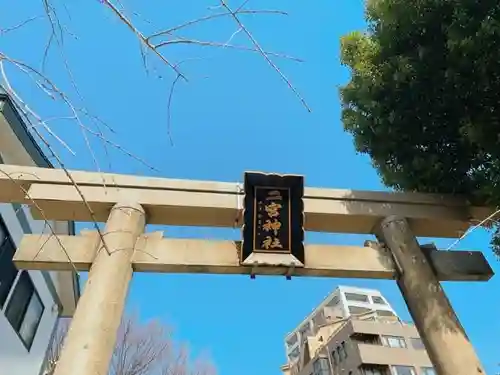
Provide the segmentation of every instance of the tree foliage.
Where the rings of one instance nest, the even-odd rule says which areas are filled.
[[[464,194],[473,204],[500,206],[500,2],[496,0],[368,0],[366,7],[366,18],[369,28],[364,32],[352,32],[341,39],[341,62],[351,69],[351,81],[341,88],[342,116],[345,130],[353,134],[357,151],[369,154],[385,184],[398,190],[437,193]],[[498,253],[500,242],[498,228],[492,242]]]

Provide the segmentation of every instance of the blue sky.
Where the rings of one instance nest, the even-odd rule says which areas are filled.
[[[190,82],[179,82],[172,99],[170,128],[174,145],[169,140],[167,103],[171,84],[175,76],[152,56],[148,57],[158,73],[145,74],[137,40],[99,1],[66,1],[67,10],[60,6],[62,1],[55,0],[66,33],[65,57],[88,110],[106,120],[117,133],[106,135],[159,170],[154,171],[112,148],[106,152],[95,137],[90,141],[103,170],[178,178],[241,181],[245,170],[305,174],[307,186],[378,190],[384,189],[366,157],[355,153],[350,136],[343,132],[337,87],[348,80],[348,72],[339,64],[339,37],[352,30],[364,28],[363,4],[360,0],[317,1],[251,0],[247,9],[280,9],[289,12],[288,16],[269,15],[247,16],[241,18],[265,50],[289,54],[305,59],[303,64],[275,57],[275,62],[303,95],[313,111],[309,114],[286,85],[260,55],[252,52],[191,46],[171,46],[164,54],[174,60],[193,58],[181,66]],[[285,360],[283,338],[338,284],[379,288],[405,320],[410,318],[394,281],[295,278],[291,281],[276,277],[258,277],[254,280],[239,276],[135,274],[133,279],[127,309],[140,311],[142,319],[159,318],[175,328],[176,338],[189,343],[194,352],[208,352],[222,375],[277,375]],[[498,297],[500,280],[496,276],[489,283],[445,283],[445,288],[488,373],[497,370],[500,329]],[[142,15],[137,24],[146,32],[162,29],[218,10],[209,10],[217,1],[151,1],[148,6],[137,0],[128,0],[124,4]],[[0,51],[12,57],[40,66],[49,29],[42,18],[0,38]],[[69,168],[93,170],[97,168],[74,121],[61,120],[49,123],[77,154],[72,155],[53,138],[51,142]],[[26,101],[44,117],[68,115],[67,108],[58,101],[51,100],[15,69],[7,67],[11,82]],[[182,36],[207,41],[226,42],[237,29],[233,20],[220,18],[192,28]],[[239,238],[239,231],[205,228],[166,228],[168,236],[227,239]],[[0,5],[10,10],[0,13],[0,27],[10,26],[43,12],[34,5],[13,7],[7,0],[0,0]],[[47,74],[77,101],[59,54],[54,47],[46,64]],[[499,263],[488,249],[488,234],[479,229],[461,242],[457,248],[483,250],[496,271],[500,270]],[[308,234],[307,242],[360,245],[365,237],[352,235]],[[241,31],[232,38],[232,44],[251,46]],[[437,245],[447,247],[452,240],[436,240]],[[240,5],[231,0],[232,7]]]

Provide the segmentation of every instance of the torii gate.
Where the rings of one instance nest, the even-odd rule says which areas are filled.
[[[439,281],[487,281],[494,273],[480,251],[439,251],[431,246],[419,246],[415,236],[453,238],[469,228],[471,222],[483,219],[493,212],[489,208],[469,206],[463,199],[437,195],[303,188],[303,177],[247,174],[245,190],[235,183],[180,180],[7,165],[3,165],[0,177],[0,202],[30,204],[35,219],[107,222],[101,237],[97,231],[83,231],[79,236],[26,234],[13,258],[17,268],[35,270],[74,270],[90,271],[86,286],[77,307],[54,375],[107,375],[132,272],[202,273],[264,275],[342,277],[389,279],[396,280],[438,375],[473,375],[485,373],[441,286]],[[163,238],[162,232],[144,233],[146,223],[152,224],[225,227],[244,226],[244,242]],[[322,232],[375,234],[380,242],[368,241],[362,246],[303,245],[303,229]],[[286,218],[277,225],[274,220],[278,207]],[[264,209],[260,203],[266,200],[278,204]]]

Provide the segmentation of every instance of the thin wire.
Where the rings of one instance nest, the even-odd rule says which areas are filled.
[[[241,195],[244,191],[242,184],[243,183],[237,182],[236,185],[236,204],[237,210],[233,226],[233,229],[237,227],[241,218],[243,209],[243,204],[241,198],[240,200]]]
[[[454,247],[460,242],[467,236],[472,233],[472,232],[478,228],[483,226],[483,224],[487,222],[500,213],[500,209],[499,209],[493,213],[483,220],[478,224],[470,228],[461,236],[449,246],[446,250],[450,250]]]

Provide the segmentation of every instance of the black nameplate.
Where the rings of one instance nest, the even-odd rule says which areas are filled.
[[[245,172],[244,186],[245,194],[244,200],[242,260],[243,261],[253,253],[283,253],[290,254],[297,258],[300,262],[304,262],[304,231],[303,227],[304,215],[303,199],[304,189],[304,176],[270,174]]]

